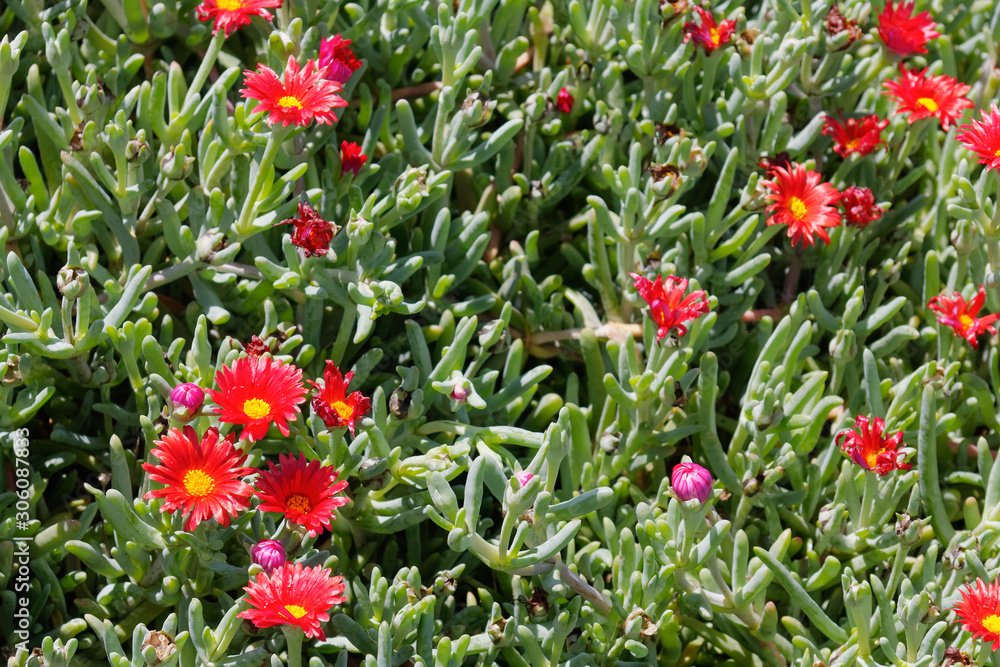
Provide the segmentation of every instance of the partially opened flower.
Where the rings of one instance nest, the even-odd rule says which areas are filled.
[[[301,628],[307,637],[325,640],[325,634],[321,625],[330,620],[329,611],[333,606],[347,601],[343,594],[345,587],[342,576],[332,576],[331,570],[319,565],[305,569],[301,563],[286,564],[274,569],[270,574],[261,573],[244,588],[251,608],[237,615],[241,618],[249,619],[257,628],[267,628],[285,624]]]
[[[853,461],[865,469],[874,472],[880,476],[885,476],[894,469],[907,470],[913,466],[904,462],[907,453],[899,450],[903,436],[902,430],[890,437],[885,438],[885,421],[879,417],[875,417],[870,421],[866,416],[856,416],[855,421],[855,430],[843,431],[836,436],[835,441],[844,453],[848,453]]]
[[[233,434],[220,442],[218,429],[209,428],[199,441],[196,431],[189,425],[182,430],[172,429],[155,443],[151,453],[161,464],[142,463],[142,467],[149,475],[151,480],[167,486],[145,493],[144,499],[163,498],[162,511],[170,513],[177,511],[186,516],[184,530],[190,531],[203,521],[214,518],[224,527],[229,525],[231,517],[248,508],[252,488],[238,478],[256,473],[258,469],[242,466],[247,456],[234,447]]]
[[[847,226],[862,227],[867,227],[870,223],[879,219],[885,211],[876,205],[874,195],[869,188],[851,186],[840,192],[840,203],[844,210],[844,219]]]
[[[991,651],[997,651],[1000,647],[1000,579],[995,579],[987,586],[978,576],[974,584],[966,584],[966,588],[959,590],[963,598],[952,607],[958,618],[952,622],[963,624],[965,630],[988,645],[992,644]]]
[[[322,37],[318,58],[318,69],[326,71],[326,78],[339,83],[344,84],[361,65],[350,47],[352,40],[343,38],[339,33],[328,39]]]
[[[670,275],[665,282],[662,276],[657,276],[655,283],[636,273],[630,273],[635,288],[650,307],[650,315],[658,327],[657,342],[661,341],[676,328],[678,336],[683,336],[688,332],[684,322],[694,320],[710,311],[706,292],[700,289],[685,296],[689,280]]]
[[[363,417],[371,408],[371,401],[358,391],[347,394],[347,389],[354,376],[354,372],[349,372],[344,377],[333,361],[327,359],[323,385],[310,381],[317,392],[312,399],[313,412],[322,419],[329,429],[347,426],[353,438],[357,420]]]
[[[902,2],[896,3],[889,0],[878,18],[879,25],[878,32],[886,46],[900,55],[905,56],[917,53],[923,54],[928,52],[925,46],[929,40],[939,37],[940,33],[935,28],[936,24],[930,13],[926,11],[913,15],[915,5],[911,2]]]
[[[976,349],[978,349],[977,337],[985,332],[996,335],[996,329],[991,324],[999,318],[1000,314],[994,314],[978,317],[979,313],[985,302],[985,291],[984,286],[980,285],[977,294],[970,302],[966,302],[959,292],[954,292],[949,296],[935,296],[928,303],[928,307],[938,314],[937,320],[941,324],[952,328],[956,335],[963,337]]]
[[[317,70],[315,61],[309,60],[301,70],[293,56],[289,56],[282,83],[275,72],[263,64],[258,64],[258,72],[244,71],[246,88],[240,91],[246,99],[259,100],[254,112],[269,112],[266,121],[269,125],[279,122],[286,126],[293,124],[303,126],[314,120],[322,124],[331,124],[339,119],[333,109],[349,105],[337,93],[342,87],[339,82],[327,79]]]
[[[996,104],[992,104],[989,114],[985,110],[981,110],[982,121],[971,120],[971,124],[961,126],[962,133],[958,134],[956,138],[966,148],[978,154],[980,163],[986,165],[987,169],[1000,169],[1000,111]]]
[[[909,113],[908,122],[911,124],[922,118],[937,117],[945,131],[958,121],[964,110],[973,106],[973,102],[964,97],[972,88],[947,75],[927,75],[927,69],[920,71],[904,69],[901,64],[901,78],[897,81],[886,81],[882,84],[886,89],[882,94],[896,101],[900,112]]]
[[[363,167],[366,161],[368,156],[361,151],[361,146],[353,142],[343,141],[341,145],[341,176],[344,176],[347,172],[351,172],[356,176]]]
[[[269,22],[273,20],[273,15],[264,8],[274,8],[282,6],[282,0],[206,0],[196,7],[197,18],[201,21],[214,20],[213,35],[223,30],[227,38],[237,29],[250,24],[252,16],[258,16]]]
[[[556,106],[559,111],[563,113],[570,113],[574,103],[574,99],[566,87],[562,87],[557,95]]]
[[[290,239],[293,244],[303,249],[307,258],[315,255],[322,256],[328,254],[330,244],[337,231],[336,225],[324,219],[307,203],[299,202],[298,207],[298,217],[287,219],[275,224],[275,226],[287,224],[291,224],[295,227]]]
[[[774,181],[761,181],[763,185],[773,192],[767,196],[772,202],[766,209],[771,214],[766,222],[768,226],[779,224],[789,225],[787,236],[791,238],[791,245],[795,246],[801,239],[805,245],[815,245],[814,234],[828,244],[830,239],[826,229],[840,226],[841,216],[835,207],[839,199],[839,193],[831,184],[822,182],[818,172],[808,170],[802,165],[793,162],[790,171],[777,166],[770,172]]]
[[[302,453],[297,458],[282,453],[279,457],[280,468],[268,460],[268,471],[262,471],[255,484],[256,494],[261,501],[258,510],[282,513],[289,522],[303,526],[313,536],[331,527],[335,509],[348,503],[348,498],[336,495],[347,489],[347,481],[336,482],[338,474],[332,466],[324,466],[318,460],[308,461]]]
[[[276,424],[284,437],[289,435],[288,419],[294,420],[299,412],[298,404],[304,402],[307,389],[302,383],[302,371],[293,365],[263,357],[250,356],[236,360],[231,367],[225,366],[217,372],[215,380],[219,390],[207,390],[214,402],[221,407],[214,409],[222,422],[245,425],[239,438],[248,438],[255,442],[265,437],[271,424]]]
[[[858,119],[850,118],[846,119],[838,112],[841,122],[827,115],[822,134],[833,138],[834,144],[834,151],[846,159],[851,153],[857,153],[863,156],[869,154],[880,144],[884,143],[881,138],[881,132],[889,124],[889,120],[880,120],[876,114],[871,114]]]
[[[682,29],[685,33],[684,42],[694,40],[696,46],[702,46],[708,54],[730,42],[735,30],[735,20],[724,20],[718,25],[712,13],[700,7],[693,7],[700,17],[700,24],[693,21],[686,22]]]
[[[270,573],[276,568],[285,564],[287,560],[287,555],[284,547],[281,542],[274,540],[267,539],[259,542],[251,549],[251,554],[252,562],[261,566],[266,573]]]

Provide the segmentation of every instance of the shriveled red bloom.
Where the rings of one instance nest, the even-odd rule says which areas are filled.
[[[651,317],[658,327],[657,336],[658,343],[670,334],[673,329],[677,329],[677,335],[682,337],[688,332],[684,322],[691,321],[709,312],[709,306],[705,290],[696,290],[685,297],[684,294],[688,286],[688,280],[671,275],[664,282],[663,275],[657,276],[656,281],[652,282],[637,273],[630,273],[635,288],[650,307]]]
[[[781,167],[787,170],[790,169],[792,164],[789,153],[785,150],[773,156],[765,156],[760,159],[757,167],[766,170],[770,175],[776,167]]]
[[[354,438],[357,421],[371,410],[371,401],[358,391],[347,394],[347,389],[355,373],[349,371],[344,377],[333,361],[327,359],[324,374],[323,385],[310,381],[317,392],[312,399],[313,412],[322,419],[328,428],[333,428],[346,426]]]
[[[268,461],[268,471],[262,471],[256,483],[256,494],[261,501],[258,510],[283,513],[288,521],[305,527],[310,534],[314,536],[331,526],[334,509],[350,502],[348,498],[336,496],[349,486],[346,481],[335,482],[339,474],[330,466],[324,466],[317,460],[308,462],[302,453],[297,458],[283,454],[279,457],[280,468]]]
[[[343,141],[341,145],[341,176],[345,175],[349,170],[356,176],[365,164],[368,156],[361,152],[361,146],[353,142]]]
[[[913,466],[904,462],[905,453],[897,450],[902,443],[903,434],[901,430],[891,437],[885,438],[885,421],[879,417],[875,417],[870,421],[866,416],[856,416],[855,421],[855,430],[843,431],[837,435],[835,441],[842,451],[849,454],[854,462],[864,468],[881,476],[885,476],[894,469],[907,470]]]
[[[821,177],[818,172],[808,170],[802,165],[793,162],[790,169],[775,167],[771,172],[774,181],[762,181],[762,185],[773,191],[767,196],[773,203],[767,207],[767,212],[772,214],[765,223],[769,226],[779,224],[788,225],[788,234],[794,247],[801,239],[805,245],[815,245],[814,234],[828,244],[830,239],[826,229],[840,226],[841,216],[835,207],[839,199],[839,193],[830,183],[820,183]]]
[[[237,615],[241,618],[248,619],[258,628],[267,628],[279,625],[291,625],[303,629],[307,637],[325,640],[326,637],[321,624],[330,620],[329,611],[333,606],[347,601],[343,595],[345,588],[342,576],[332,576],[331,570],[319,565],[305,569],[301,563],[287,563],[274,569],[270,574],[261,573],[244,588],[251,608]]]
[[[570,113],[574,103],[574,99],[566,87],[562,87],[557,95],[556,106],[561,113]]]
[[[991,324],[1000,317],[1000,313],[977,317],[985,302],[985,291],[984,286],[980,285],[977,294],[970,302],[966,302],[959,292],[954,292],[949,296],[935,296],[928,303],[928,307],[938,314],[937,321],[941,324],[952,328],[956,335],[963,337],[976,349],[978,349],[977,337],[984,332],[996,335],[996,330]]]
[[[735,30],[735,20],[724,20],[718,25],[712,13],[700,7],[692,7],[699,15],[701,20],[700,24],[693,21],[687,21],[683,27],[685,34],[684,43],[694,39],[696,46],[701,45],[709,55],[718,48],[730,42]]]
[[[269,357],[250,356],[237,359],[231,367],[225,366],[217,372],[215,380],[219,390],[207,390],[214,402],[220,406],[214,410],[222,422],[245,425],[239,438],[249,438],[252,442],[264,438],[271,424],[277,425],[282,435],[289,436],[288,419],[294,420],[300,411],[298,404],[304,402],[307,389],[302,383],[302,371],[292,364],[276,361]]]
[[[972,633],[973,637],[980,639],[987,644],[992,643],[992,651],[1000,650],[1000,579],[995,579],[987,586],[978,576],[974,584],[966,584],[966,588],[959,590],[963,598],[952,607],[958,617],[953,623],[962,623],[966,631]]]
[[[928,52],[925,47],[929,40],[939,37],[940,33],[935,28],[936,24],[931,14],[925,11],[913,16],[915,4],[911,2],[902,2],[896,3],[889,0],[878,18],[879,25],[878,32],[886,46],[900,55],[905,56],[917,53],[923,54]]]
[[[926,75],[927,68],[921,71],[907,70],[901,65],[901,78],[897,81],[885,81],[883,95],[893,99],[897,102],[900,112],[910,113],[908,120],[910,124],[922,118],[937,117],[945,131],[958,121],[964,110],[973,106],[973,102],[964,97],[972,88],[947,75]]]
[[[214,20],[213,35],[223,30],[227,38],[237,29],[250,24],[252,16],[258,16],[269,22],[273,21],[273,15],[264,8],[276,8],[282,6],[282,0],[206,0],[197,6],[196,11],[198,20],[203,21]]]
[[[286,126],[293,124],[303,126],[313,120],[322,124],[331,124],[338,119],[333,109],[349,105],[337,93],[342,87],[339,82],[324,78],[321,71],[317,71],[315,61],[309,60],[301,71],[293,56],[289,56],[283,84],[274,71],[260,63],[257,72],[246,70],[244,74],[246,87],[240,91],[246,99],[255,99],[259,101],[255,111],[269,112],[266,122],[270,125],[279,122]]]
[[[858,119],[851,118],[845,119],[838,110],[839,122],[827,114],[822,134],[833,138],[834,144],[834,151],[846,159],[851,153],[858,153],[863,156],[871,153],[878,145],[884,143],[881,138],[881,131],[890,124],[888,120],[880,120],[876,114],[871,114]]]
[[[825,17],[825,24],[828,35],[834,36],[845,31],[849,31],[849,38],[847,43],[838,50],[846,50],[855,41],[862,36],[862,32],[857,26],[857,22],[846,18],[840,11],[838,5],[834,4]]]
[[[319,70],[326,70],[325,77],[341,84],[345,84],[355,70],[361,67],[362,62],[358,61],[350,46],[353,40],[343,38],[339,33],[328,39],[321,39],[319,54],[317,59]]]
[[[182,430],[174,428],[155,443],[151,453],[161,464],[142,463],[142,468],[148,473],[152,481],[165,484],[165,488],[149,491],[144,495],[144,499],[163,498],[162,511],[172,513],[179,510],[186,518],[184,529],[190,531],[203,521],[214,518],[224,527],[229,525],[231,517],[248,508],[253,489],[238,478],[256,473],[258,469],[242,466],[247,456],[234,447],[234,433],[220,442],[218,429],[209,428],[199,441],[196,431],[189,425]]]
[[[259,336],[253,335],[250,342],[245,344],[241,343],[243,349],[248,355],[255,356],[259,356],[265,353],[271,352],[271,344],[262,340]]]
[[[982,121],[971,120],[971,124],[961,126],[962,133],[958,134],[956,138],[968,149],[978,154],[980,163],[986,165],[987,169],[1000,169],[1000,111],[996,104],[992,104],[988,115],[985,110],[981,110]]]
[[[337,230],[336,225],[324,219],[307,203],[299,202],[298,207],[298,217],[287,219],[274,225],[293,224],[295,228],[291,236],[292,243],[305,251],[305,256],[310,257],[314,255],[325,256],[329,251],[329,246]]]
[[[867,227],[870,223],[879,219],[885,210],[875,205],[875,198],[870,188],[851,186],[840,192],[840,203],[844,210],[844,220],[846,225],[857,227]]]

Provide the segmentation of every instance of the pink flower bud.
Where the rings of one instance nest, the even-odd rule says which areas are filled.
[[[284,547],[280,542],[273,540],[263,540],[252,548],[251,553],[253,563],[261,565],[267,574],[270,574],[274,569],[283,565],[286,563],[286,553]]]
[[[188,382],[180,384],[174,388],[170,396],[171,403],[176,407],[186,408],[192,412],[199,410],[203,404],[205,393],[200,387],[193,383]]]
[[[685,501],[696,498],[703,503],[708,499],[711,494],[713,480],[711,474],[706,468],[694,463],[685,462],[676,465],[673,469],[671,479],[671,485],[676,495],[680,500]]]
[[[467,398],[469,393],[465,388],[460,385],[456,385],[451,393],[451,397],[460,402],[464,402]]]
[[[518,481],[521,488],[523,488],[534,476],[531,472],[524,471],[514,476]]]

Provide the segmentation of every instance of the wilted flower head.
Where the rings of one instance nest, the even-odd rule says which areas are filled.
[[[365,164],[368,156],[361,152],[361,146],[353,142],[343,141],[341,145],[341,177],[350,171],[356,176]]]
[[[269,539],[261,541],[252,548],[251,553],[252,562],[262,566],[265,572],[269,574],[276,568],[286,564],[286,552],[284,547],[281,542]]]
[[[828,35],[834,36],[847,30],[850,34],[847,44],[838,50],[844,50],[849,47],[852,43],[862,36],[862,32],[857,26],[857,22],[844,17],[836,3],[831,6],[831,8],[825,17],[825,24]]]
[[[326,70],[326,78],[339,83],[344,84],[361,65],[350,47],[352,40],[344,39],[339,33],[329,39],[325,38],[321,39],[319,54],[317,59],[319,71]]]
[[[325,634],[321,624],[329,621],[329,610],[335,605],[347,601],[342,595],[345,589],[342,576],[333,576],[330,570],[319,565],[305,569],[301,563],[289,564],[285,563],[269,574],[261,573],[244,588],[251,608],[237,615],[241,618],[249,619],[257,628],[266,628],[285,624],[301,628],[307,637],[325,640]]]
[[[922,118],[935,117],[939,119],[943,130],[947,131],[951,125],[955,124],[965,109],[973,106],[973,102],[965,97],[972,88],[947,75],[927,75],[927,69],[920,71],[906,69],[900,64],[901,78],[897,81],[884,81],[884,95],[897,101],[900,112],[909,113],[908,122],[911,124]]]
[[[269,357],[257,357],[251,356],[238,359],[230,366],[223,366],[215,378],[219,390],[207,390],[213,401],[221,407],[214,409],[222,422],[245,425],[240,437],[256,441],[265,437],[271,424],[277,425],[282,435],[289,436],[288,420],[294,420],[300,411],[298,404],[304,402],[307,390],[302,383],[302,371],[292,364],[276,361]]]
[[[834,144],[834,150],[842,157],[846,158],[852,153],[858,153],[863,156],[871,153],[878,145],[884,143],[881,138],[881,131],[890,124],[888,120],[880,120],[876,114],[867,115],[859,119],[850,118],[846,119],[838,112],[841,123],[828,115],[821,134],[832,137]]]
[[[970,302],[966,302],[959,292],[954,292],[949,296],[935,296],[928,303],[928,307],[938,314],[937,320],[941,324],[952,328],[956,335],[963,337],[976,349],[978,349],[977,337],[985,331],[996,335],[996,330],[991,324],[1000,317],[1000,313],[977,317],[985,302],[985,291],[984,286],[980,285],[977,294]]]
[[[203,21],[214,20],[213,35],[223,29],[227,39],[235,29],[251,24],[251,16],[258,16],[269,22],[273,20],[273,15],[264,8],[274,8],[282,6],[282,0],[206,0],[197,6],[196,11],[198,20]]]
[[[905,56],[915,53],[927,53],[925,46],[929,40],[936,38],[941,34],[935,30],[936,23],[930,13],[925,11],[913,16],[915,5],[911,2],[902,2],[896,3],[889,0],[878,18],[879,25],[878,32],[886,46],[900,55]]]
[[[776,166],[772,171],[774,181],[762,181],[761,184],[773,192],[767,196],[773,203],[767,207],[767,212],[772,214],[766,221],[766,225],[787,224],[792,247],[802,240],[805,245],[815,245],[814,234],[828,244],[830,239],[826,229],[839,226],[841,221],[840,215],[835,207],[839,199],[839,192],[829,183],[822,183],[819,172],[808,170],[802,165],[793,163],[790,171]]]
[[[840,192],[840,203],[844,210],[844,219],[847,226],[862,227],[867,227],[870,223],[879,219],[885,211],[881,207],[875,206],[875,198],[870,188],[851,186]]]
[[[971,124],[961,126],[962,132],[958,134],[956,138],[966,148],[978,154],[980,163],[986,165],[987,169],[1000,169],[1000,110],[994,102],[988,114],[985,110],[981,110],[982,121],[971,120]]]
[[[758,167],[767,171],[769,175],[773,175],[774,168],[780,167],[786,170],[790,169],[793,163],[791,162],[790,155],[787,151],[782,151],[772,156],[763,156],[758,162]]]
[[[575,100],[566,87],[562,87],[557,96],[556,105],[559,111],[563,113],[570,113]]]
[[[711,495],[713,480],[711,474],[706,468],[691,462],[683,462],[674,466],[671,477],[671,486],[678,498],[682,501],[686,501],[696,498],[703,504]]]
[[[285,126],[293,124],[303,126],[314,120],[322,124],[331,124],[339,119],[333,109],[349,105],[336,93],[342,89],[340,83],[322,77],[313,60],[308,61],[302,71],[293,56],[289,56],[282,83],[275,72],[263,64],[258,64],[258,72],[244,71],[246,88],[240,91],[246,99],[254,99],[260,101],[254,112],[269,112],[266,121],[269,125],[279,122]]]
[[[706,291],[698,290],[684,297],[689,280],[670,275],[665,282],[661,274],[654,283],[636,273],[629,273],[633,279],[635,288],[650,307],[650,314],[657,326],[657,342],[661,341],[676,328],[679,336],[683,336],[688,332],[684,322],[696,319],[710,311]]]
[[[991,650],[995,651],[1000,649],[1000,579],[995,579],[987,587],[981,579],[977,577],[975,585],[967,584],[965,589],[959,589],[963,599],[956,602],[953,608],[958,618],[954,622],[963,624],[965,630],[988,645],[992,643]]]
[[[700,24],[693,21],[687,21],[683,27],[685,34],[684,43],[694,39],[696,46],[701,45],[708,54],[730,42],[735,30],[735,20],[724,20],[718,25],[712,13],[700,7],[693,7],[700,17]]]
[[[322,385],[309,381],[317,392],[312,399],[313,412],[322,419],[328,428],[347,427],[353,438],[357,420],[362,418],[371,408],[371,401],[358,390],[347,396],[347,389],[354,376],[354,372],[348,372],[344,377],[332,360],[327,360]]]
[[[268,460],[268,471],[262,471],[255,484],[256,494],[260,500],[258,510],[282,513],[289,522],[304,526],[310,535],[314,536],[331,527],[335,509],[348,503],[350,499],[338,495],[348,487],[347,481],[336,482],[338,474],[332,466],[322,465],[319,460],[307,461],[303,453],[295,457],[282,453],[279,457],[280,468]]]
[[[842,452],[849,454],[854,462],[864,468],[881,476],[886,475],[894,469],[907,470],[913,466],[904,462],[905,453],[899,450],[903,436],[902,430],[889,438],[884,437],[885,423],[881,417],[875,417],[870,421],[866,416],[856,416],[855,421],[855,430],[843,431],[836,436],[835,442],[840,447]]]
[[[329,246],[337,231],[336,225],[324,219],[307,203],[299,202],[298,207],[298,217],[284,220],[275,225],[293,224],[295,228],[290,238],[293,244],[303,249],[306,257],[326,255],[329,251]]]
[[[176,385],[171,393],[170,398],[172,404],[177,408],[183,408],[192,413],[197,412],[201,407],[204,401],[205,393],[199,386],[193,383],[187,382]]]

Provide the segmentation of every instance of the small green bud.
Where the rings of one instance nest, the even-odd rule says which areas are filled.
[[[160,163],[161,170],[167,179],[178,181],[186,179],[192,173],[195,160],[195,158],[186,155],[186,149],[183,143],[171,147],[169,151],[162,159]]]
[[[90,284],[90,279],[89,275],[82,267],[76,266],[65,266],[57,273],[57,288],[64,298],[70,301],[78,299],[83,295]]]

